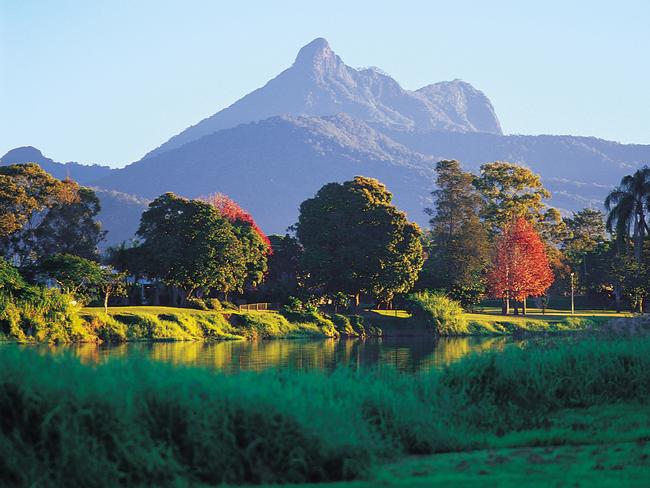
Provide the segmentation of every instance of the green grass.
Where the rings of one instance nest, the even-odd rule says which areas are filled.
[[[491,486],[508,487],[589,486],[612,487],[647,487],[650,476],[650,442],[626,442],[614,444],[600,444],[577,446],[561,446],[514,448],[479,450],[466,453],[448,453],[431,456],[409,458],[377,468],[373,473],[370,480],[341,483],[325,483],[309,485],[284,485],[288,488],[294,486],[326,488],[344,487],[355,488],[373,488],[377,486],[413,487],[450,486],[475,487]]]
[[[233,339],[252,339],[314,337],[332,337],[338,334],[332,325],[319,322],[317,318],[303,317],[298,321],[290,321],[282,315],[275,312],[237,312],[207,311],[166,307],[142,307],[110,307],[107,315],[102,308],[86,308],[82,310],[82,317],[103,341],[163,340],[194,341]]]
[[[460,335],[505,335],[530,333],[574,332],[600,328],[612,319],[631,317],[633,314],[593,310],[581,310],[572,315],[568,312],[559,310],[548,310],[543,315],[540,309],[528,309],[527,316],[517,315],[502,316],[500,309],[492,308],[484,308],[480,312],[463,314],[465,325]],[[399,331],[400,327],[411,332],[415,326],[413,318],[406,310],[372,310],[368,315],[372,317],[380,317],[385,322],[392,323],[392,330]]]
[[[609,469],[629,470],[630,479],[647,472],[647,458],[639,465],[639,457],[647,453],[620,445],[650,439],[650,339],[642,337],[610,340],[591,338],[470,357],[441,370],[418,375],[404,375],[391,370],[356,372],[343,369],[330,374],[287,370],[227,375],[135,359],[110,361],[96,366],[84,366],[68,356],[52,356],[6,346],[0,350],[0,470],[9,485],[58,486],[220,483],[307,483],[357,479],[393,483],[447,480],[476,480],[485,475],[509,483],[524,476],[561,476],[569,464],[577,477],[597,463]],[[575,462],[562,459],[531,468],[530,456],[544,460],[556,451],[560,455],[575,452]],[[605,445],[602,456],[580,455],[578,450],[554,446],[584,446],[594,444]]]

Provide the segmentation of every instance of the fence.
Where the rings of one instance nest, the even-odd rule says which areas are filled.
[[[241,311],[260,311],[279,310],[279,303],[272,303],[264,302],[266,303],[262,303],[242,304],[237,307]]]

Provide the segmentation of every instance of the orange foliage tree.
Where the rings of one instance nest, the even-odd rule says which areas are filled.
[[[492,265],[487,277],[489,290],[492,296],[504,299],[503,313],[508,315],[510,300],[522,301],[524,315],[526,311],[525,301],[527,297],[544,295],[553,282],[553,274],[550,267],[544,244],[532,225],[525,218],[518,218],[509,225],[505,227],[496,244],[496,251],[493,258]]]
[[[251,215],[232,199],[223,193],[215,193],[199,199],[210,204],[225,218],[232,223],[239,222],[249,224],[268,248],[270,254],[271,246],[269,238],[259,227]]]

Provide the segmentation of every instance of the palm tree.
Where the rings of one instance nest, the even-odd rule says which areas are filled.
[[[623,177],[618,187],[611,191],[605,200],[605,206],[608,212],[606,227],[609,232],[614,232],[619,243],[624,243],[631,232],[634,245],[634,256],[636,261],[640,262],[646,233],[650,233],[646,219],[646,213],[650,203],[650,170],[649,166],[644,166],[633,174]]]

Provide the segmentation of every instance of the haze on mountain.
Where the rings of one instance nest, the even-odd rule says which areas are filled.
[[[170,139],[140,160],[121,169],[53,162],[32,147],[9,151],[0,164],[36,161],[57,177],[69,176],[97,189],[105,209],[101,215],[109,244],[119,243],[134,233],[145,202],[169,190],[191,198],[215,192],[225,192],[249,210],[267,233],[282,232],[297,220],[299,203],[330,181],[343,181],[359,174],[380,179],[393,192],[396,204],[407,212],[410,218],[424,226],[428,222],[424,211],[434,187],[434,163],[441,159],[459,159],[466,168],[476,171],[485,162],[504,160],[527,165],[540,174],[554,196],[550,203],[567,213],[587,206],[600,207],[607,192],[626,174],[650,161],[650,145],[625,145],[591,137],[504,135],[492,105],[484,94],[463,81],[438,82],[414,91],[405,90],[394,80],[377,69],[356,69],[346,66],[323,39],[316,39],[301,49],[293,65],[259,89]]]

